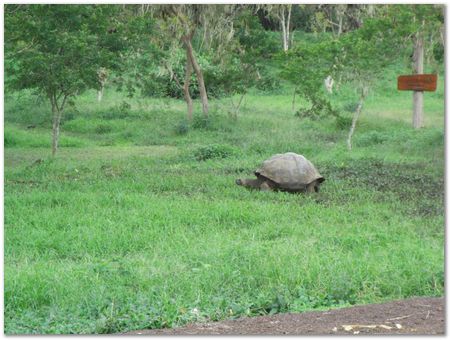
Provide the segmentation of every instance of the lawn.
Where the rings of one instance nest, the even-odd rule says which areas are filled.
[[[216,320],[246,315],[301,311],[390,300],[415,296],[443,296],[444,288],[444,112],[443,81],[441,76],[437,93],[425,93],[426,127],[417,131],[411,128],[411,92],[381,91],[369,97],[354,136],[354,147],[351,152],[346,149],[347,128],[339,126],[333,118],[314,121],[296,117],[292,109],[292,96],[288,90],[273,94],[251,93],[246,97],[237,121],[228,117],[229,100],[212,100],[210,120],[197,119],[190,126],[184,121],[185,107],[181,100],[131,98],[108,90],[102,103],[96,103],[95,92],[87,92],[66,114],[62,127],[61,147],[55,159],[50,156],[51,130],[48,106],[26,93],[9,95],[5,97],[4,278],[5,334],[110,333],[146,328],[172,327],[195,321]],[[236,178],[248,176],[265,159],[274,154],[290,151],[300,153],[312,161],[326,179],[320,193],[310,196],[273,192],[251,192],[233,184]],[[347,101],[336,95],[335,100],[345,106]]]

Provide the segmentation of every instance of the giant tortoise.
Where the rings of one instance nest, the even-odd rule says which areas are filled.
[[[249,188],[263,190],[276,190],[292,192],[318,192],[320,185],[325,179],[316,169],[312,163],[303,156],[292,152],[281,154],[276,154],[263,162],[261,166],[254,172],[256,179],[237,179],[236,184]]]

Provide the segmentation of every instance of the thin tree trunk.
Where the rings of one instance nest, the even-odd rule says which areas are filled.
[[[338,18],[338,31],[337,35],[338,37],[342,34],[343,28],[343,21],[345,10],[346,5],[341,5],[343,6],[337,5],[337,10],[336,10]]]
[[[286,25],[286,29],[285,27],[286,33],[286,52],[289,48],[290,36],[290,20],[291,16],[292,4],[288,4],[290,5],[287,5],[288,9],[288,15]]]
[[[413,128],[417,129],[423,127],[423,91],[413,91]],[[415,37],[414,52],[413,56],[414,60],[414,74],[423,74],[424,50],[424,44],[423,37],[419,34]]]
[[[53,95],[53,98],[51,98],[52,110],[53,119],[52,130],[52,156],[55,156],[58,148],[59,141],[60,129],[61,113],[58,107],[56,101],[56,99]]]
[[[282,30],[283,49],[284,53],[285,52],[288,50],[287,33],[288,35],[286,28],[286,21],[285,16],[284,7],[281,8],[280,18],[280,22]],[[282,4],[281,6],[283,6]]]
[[[352,123],[347,140],[347,144],[348,150],[352,150],[352,137],[354,133],[356,126],[356,124],[359,118],[360,114],[361,113],[365,98],[367,95],[368,89],[367,87],[363,87],[358,105],[353,116]]]
[[[186,53],[186,62],[185,79],[183,89],[185,99],[187,106],[187,117],[188,121],[192,121],[193,117],[193,105],[191,97],[189,92],[189,88],[192,70],[192,67],[191,62],[189,59],[188,53]]]
[[[100,102],[101,102],[103,96],[104,88],[102,85],[101,90],[100,88],[97,92],[97,101]]]
[[[232,97],[231,98],[231,102],[234,109],[234,119],[237,119],[241,104],[245,95],[246,95],[246,92],[242,93],[240,98],[236,106],[234,103]]]
[[[295,107],[296,93],[297,88],[294,89],[292,104],[292,111],[295,111]]]
[[[97,92],[97,98],[98,102],[101,102],[103,95],[105,86],[107,81],[108,73],[107,69],[102,67],[97,71],[98,82],[99,88]]]
[[[185,46],[187,55],[192,65],[197,77],[198,81],[200,96],[202,104],[202,109],[203,113],[206,118],[208,117],[208,99],[206,89],[202,72],[200,67],[195,57],[190,39],[192,38],[192,33],[189,38],[185,40]]]

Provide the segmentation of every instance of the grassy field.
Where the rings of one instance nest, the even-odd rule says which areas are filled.
[[[411,128],[411,92],[396,92],[394,84],[387,82],[369,97],[354,137],[354,148],[350,153],[345,147],[346,129],[337,125],[333,118],[313,122],[293,116],[291,93],[286,90],[272,95],[255,93],[246,96],[238,121],[228,118],[229,100],[212,100],[210,121],[198,119],[189,126],[184,122],[185,106],[181,100],[130,98],[109,89],[102,103],[97,103],[94,91],[83,95],[66,114],[62,128],[61,147],[55,160],[50,157],[51,127],[47,104],[39,102],[27,93],[7,95],[5,99],[5,283],[5,334],[54,333],[110,333],[145,328],[172,327],[194,321],[215,320],[239,316],[316,309],[381,301],[414,296],[442,296],[444,292],[444,99],[442,76],[437,93],[425,93],[426,128],[416,131]],[[235,178],[250,176],[259,163],[273,154],[287,151],[298,152],[311,160],[326,178],[319,194],[310,196],[267,192],[250,192],[234,184]],[[352,90],[347,88],[332,98],[343,106],[352,104]]]

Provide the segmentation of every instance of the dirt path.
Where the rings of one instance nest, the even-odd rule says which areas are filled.
[[[125,333],[131,335],[238,335],[296,335],[349,334],[411,334],[418,335],[445,334],[445,298],[414,298],[379,304],[375,304],[351,307],[318,312],[292,313],[222,321],[200,324],[191,324],[181,328],[167,329],[143,330]]]

